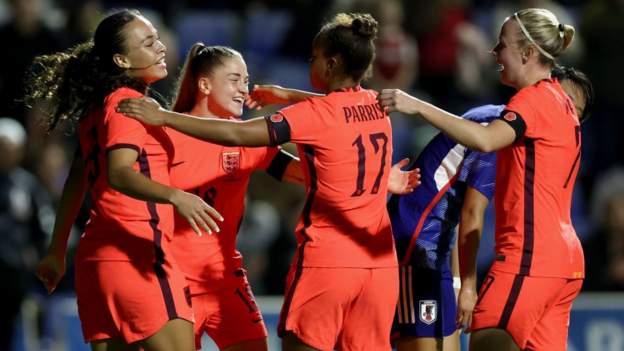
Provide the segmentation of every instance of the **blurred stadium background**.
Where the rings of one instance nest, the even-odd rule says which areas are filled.
[[[53,350],[85,350],[76,313],[71,266],[58,291],[49,297],[35,279],[32,271],[50,236],[54,213],[76,141],[69,132],[46,135],[40,125],[41,116],[16,102],[23,88],[21,81],[30,61],[36,55],[63,50],[88,38],[104,12],[114,8],[139,8],[155,25],[168,48],[167,60],[170,76],[156,85],[153,94],[164,103],[170,100],[179,68],[190,45],[199,40],[208,45],[227,45],[243,52],[253,83],[271,83],[309,90],[307,66],[311,40],[323,21],[338,11],[368,11],[381,23],[373,78],[366,83],[371,88],[399,87],[460,115],[470,107],[487,103],[504,103],[512,92],[499,84],[490,51],[504,18],[520,8],[539,7],[551,9],[563,23],[574,25],[577,31],[571,48],[561,61],[587,73],[595,85],[597,98],[592,117],[583,127],[583,162],[575,190],[573,220],[585,248],[588,275],[581,297],[576,301],[571,319],[569,349],[576,351],[624,351],[624,120],[620,114],[624,109],[623,75],[624,49],[624,0],[510,0],[506,1],[484,0],[278,0],[256,1],[229,0],[143,1],[53,0],[0,0],[0,42],[4,48],[0,56],[0,116],[18,121],[27,132],[24,150],[0,142],[0,273],[4,285],[0,291],[0,339],[14,338],[10,351]],[[280,343],[274,334],[281,301],[284,279],[295,243],[292,230],[302,204],[303,190],[289,184],[280,184],[262,173],[253,177],[248,195],[247,212],[239,237],[239,247],[244,256],[250,279],[271,333],[271,346],[278,351]],[[415,157],[436,131],[415,119],[393,114],[395,161],[406,156]],[[479,258],[480,273],[484,273],[493,255],[493,212],[489,211]],[[19,141],[19,130],[0,123],[0,138]],[[85,219],[84,213],[72,236],[74,245]],[[10,186],[12,176],[23,180],[20,186]],[[206,339],[206,350],[214,349]]]

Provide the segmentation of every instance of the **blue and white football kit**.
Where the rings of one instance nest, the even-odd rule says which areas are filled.
[[[457,328],[455,320],[457,306],[455,293],[452,284],[452,273],[450,267],[450,256],[467,186],[480,192],[490,200],[493,196],[496,170],[496,154],[472,151],[441,133],[432,139],[415,161],[410,165],[409,169],[420,168],[421,174],[421,184],[410,194],[392,196],[388,204],[400,267],[400,297],[395,317],[394,334],[398,332],[399,336],[432,337],[439,338],[453,334]],[[486,105],[469,110],[462,118],[486,124],[498,117],[503,109],[503,105]]]

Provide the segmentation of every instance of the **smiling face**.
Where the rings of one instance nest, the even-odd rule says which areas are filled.
[[[115,63],[121,67],[127,69],[128,75],[141,79],[149,84],[164,78],[167,76],[167,71],[165,59],[166,47],[160,40],[158,33],[151,23],[143,17],[140,16],[130,22],[124,27],[123,32],[125,39],[126,54],[116,54],[114,58]]]
[[[518,88],[518,84],[524,72],[523,55],[522,51],[517,45],[517,37],[521,30],[517,22],[511,19],[507,19],[501,29],[497,45],[491,50],[498,65],[498,69],[500,76],[501,83],[511,87]]]
[[[222,64],[215,67],[211,73],[206,77],[199,78],[206,80],[208,109],[214,114],[219,117],[225,118],[233,116],[238,117],[242,116],[243,110],[244,102],[249,92],[248,88],[249,80],[249,76],[245,62],[240,55],[236,55],[224,59]]]

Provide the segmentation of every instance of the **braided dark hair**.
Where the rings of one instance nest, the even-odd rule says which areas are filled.
[[[117,89],[126,86],[145,93],[148,85],[142,80],[128,76],[126,70],[115,65],[112,59],[114,54],[128,52],[124,44],[125,38],[122,32],[126,25],[141,15],[137,10],[121,10],[108,16],[101,21],[96,30],[93,39],[75,46],[64,52],[36,57],[26,79],[26,90],[24,100],[27,106],[31,107],[38,101],[46,102],[46,130],[51,131],[60,125],[68,125],[73,128],[80,119],[86,115],[93,106],[101,106],[106,96]]]

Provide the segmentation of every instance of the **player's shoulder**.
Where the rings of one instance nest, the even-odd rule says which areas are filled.
[[[112,92],[106,96],[104,101],[105,105],[109,105],[114,102],[118,102],[124,99],[129,98],[139,98],[145,95],[144,94],[134,89],[127,87],[120,87]]]

